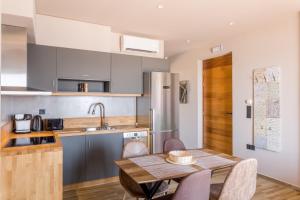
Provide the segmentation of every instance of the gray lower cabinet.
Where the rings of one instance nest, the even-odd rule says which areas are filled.
[[[142,68],[141,66],[142,62],[142,58],[137,56],[133,56],[117,54],[112,54],[111,73],[111,92],[116,93],[142,93]]]
[[[111,54],[108,53],[91,51],[73,49],[61,48],[57,48],[57,72],[58,78],[63,79],[91,80],[104,81],[110,81],[110,72],[111,58]]]
[[[118,176],[118,168],[113,161],[121,159],[123,144],[123,133],[113,133],[111,134],[99,134],[83,136],[70,136],[61,138],[63,146],[63,184],[65,185],[83,182],[86,181]]]
[[[116,133],[112,134],[108,134],[92,135],[87,136],[86,155],[86,181],[92,180],[111,177],[118,175],[118,168],[113,161],[121,159],[122,150],[123,144],[123,137],[122,133]]]
[[[86,174],[85,176],[86,166],[86,154],[85,150],[86,146],[86,137],[84,136],[72,136],[68,137],[62,137],[61,139],[63,146],[63,184],[65,185],[82,182],[86,180]]]
[[[151,58],[147,57],[143,57],[142,60],[142,71],[145,72],[170,72],[170,64],[168,59]]]
[[[33,44],[29,44],[28,46],[27,61],[27,83],[28,87],[47,91],[56,91],[57,87],[57,77],[56,75],[57,71],[56,64],[56,48],[54,47],[38,45]]]

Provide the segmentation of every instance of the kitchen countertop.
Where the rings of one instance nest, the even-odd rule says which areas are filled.
[[[114,126],[113,125],[112,130],[104,130],[92,131],[88,132],[83,128],[70,128],[62,130],[54,131],[49,131],[33,132],[26,134],[22,134],[10,133],[8,140],[9,139],[19,138],[42,137],[51,136],[55,136],[55,143],[51,144],[34,145],[14,147],[4,147],[0,150],[0,154],[3,155],[19,155],[38,152],[54,151],[58,151],[62,150],[62,144],[60,138],[61,137],[63,137],[81,135],[105,134],[121,133],[123,132],[140,131],[149,131],[149,128],[142,127],[128,126],[123,125],[121,126]]]
[[[55,138],[55,143],[50,144],[32,145],[25,146],[11,147],[2,147],[1,151],[0,152],[2,156],[7,155],[19,155],[31,153],[41,152],[54,151],[58,151],[62,150],[62,144],[60,138],[57,133],[55,133],[51,131],[43,131],[41,132],[33,132],[25,134],[22,134],[10,133],[8,140],[10,139],[21,138],[43,137],[50,136],[54,136]]]

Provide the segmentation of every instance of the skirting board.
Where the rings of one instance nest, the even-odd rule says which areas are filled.
[[[300,191],[300,187],[287,183],[283,181],[279,180],[276,179],[262,174],[258,174],[258,176],[262,177],[275,182],[285,185],[294,189],[298,191]]]
[[[99,179],[91,181],[87,181],[85,182],[73,184],[64,186],[63,189],[65,191],[75,190],[77,189],[89,187],[102,185],[110,183],[119,182],[119,177],[117,176],[113,177],[103,179]]]

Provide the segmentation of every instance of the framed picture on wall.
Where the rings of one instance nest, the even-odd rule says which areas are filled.
[[[186,80],[184,81],[180,81],[179,84],[180,86],[179,91],[180,93],[179,92],[180,103],[183,104],[187,104],[188,102],[188,81]]]

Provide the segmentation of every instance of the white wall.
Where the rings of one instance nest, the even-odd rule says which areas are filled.
[[[35,40],[37,44],[52,46],[62,47],[79,49],[106,52],[111,52],[111,45],[112,37],[111,28],[107,26],[103,26],[71,20],[42,15],[36,15],[35,20]]]
[[[33,0],[1,0],[2,4],[2,14],[7,14],[21,16],[29,18],[33,18],[35,12],[33,12],[35,9],[35,1]]]
[[[197,97],[202,93],[202,87],[198,85],[202,83],[202,68],[201,64],[198,60],[196,55],[185,54],[171,58],[171,66],[170,71],[174,73],[180,73],[180,80],[189,80],[188,87],[188,104],[180,104],[179,111],[180,115],[180,119],[179,126],[180,137],[184,142],[187,147],[190,148],[202,147],[202,138],[197,133],[202,130],[202,124],[200,119],[202,111],[202,99]]]
[[[224,41],[218,41],[214,44],[223,43],[226,49],[226,53],[232,51],[233,55],[233,149],[234,155],[244,158],[253,157],[258,159],[259,163],[259,172],[263,174],[300,187],[300,131],[299,126],[300,96],[299,85],[300,73],[299,69],[300,55],[299,49],[300,45],[299,38],[299,16],[295,14],[291,14],[280,21],[266,25],[258,30],[254,30],[238,37]],[[269,67],[270,66],[280,66],[282,71],[281,113],[282,119],[282,151],[278,153],[258,149],[255,151],[250,151],[246,149],[246,144],[252,142],[252,121],[245,118],[246,113],[246,109],[244,101],[252,97],[252,73],[255,68]],[[171,71],[181,72],[181,80],[191,80],[190,100],[189,104],[180,106],[181,121],[180,124],[180,130],[183,135],[182,138],[187,145],[191,147],[196,145],[195,139],[202,137],[202,132],[198,130],[198,123],[201,123],[200,116],[195,110],[203,102],[197,101],[197,96],[201,99],[200,84],[196,85],[199,81],[197,61],[217,56],[210,53],[211,45],[205,45],[200,48],[189,51],[171,58]]]

